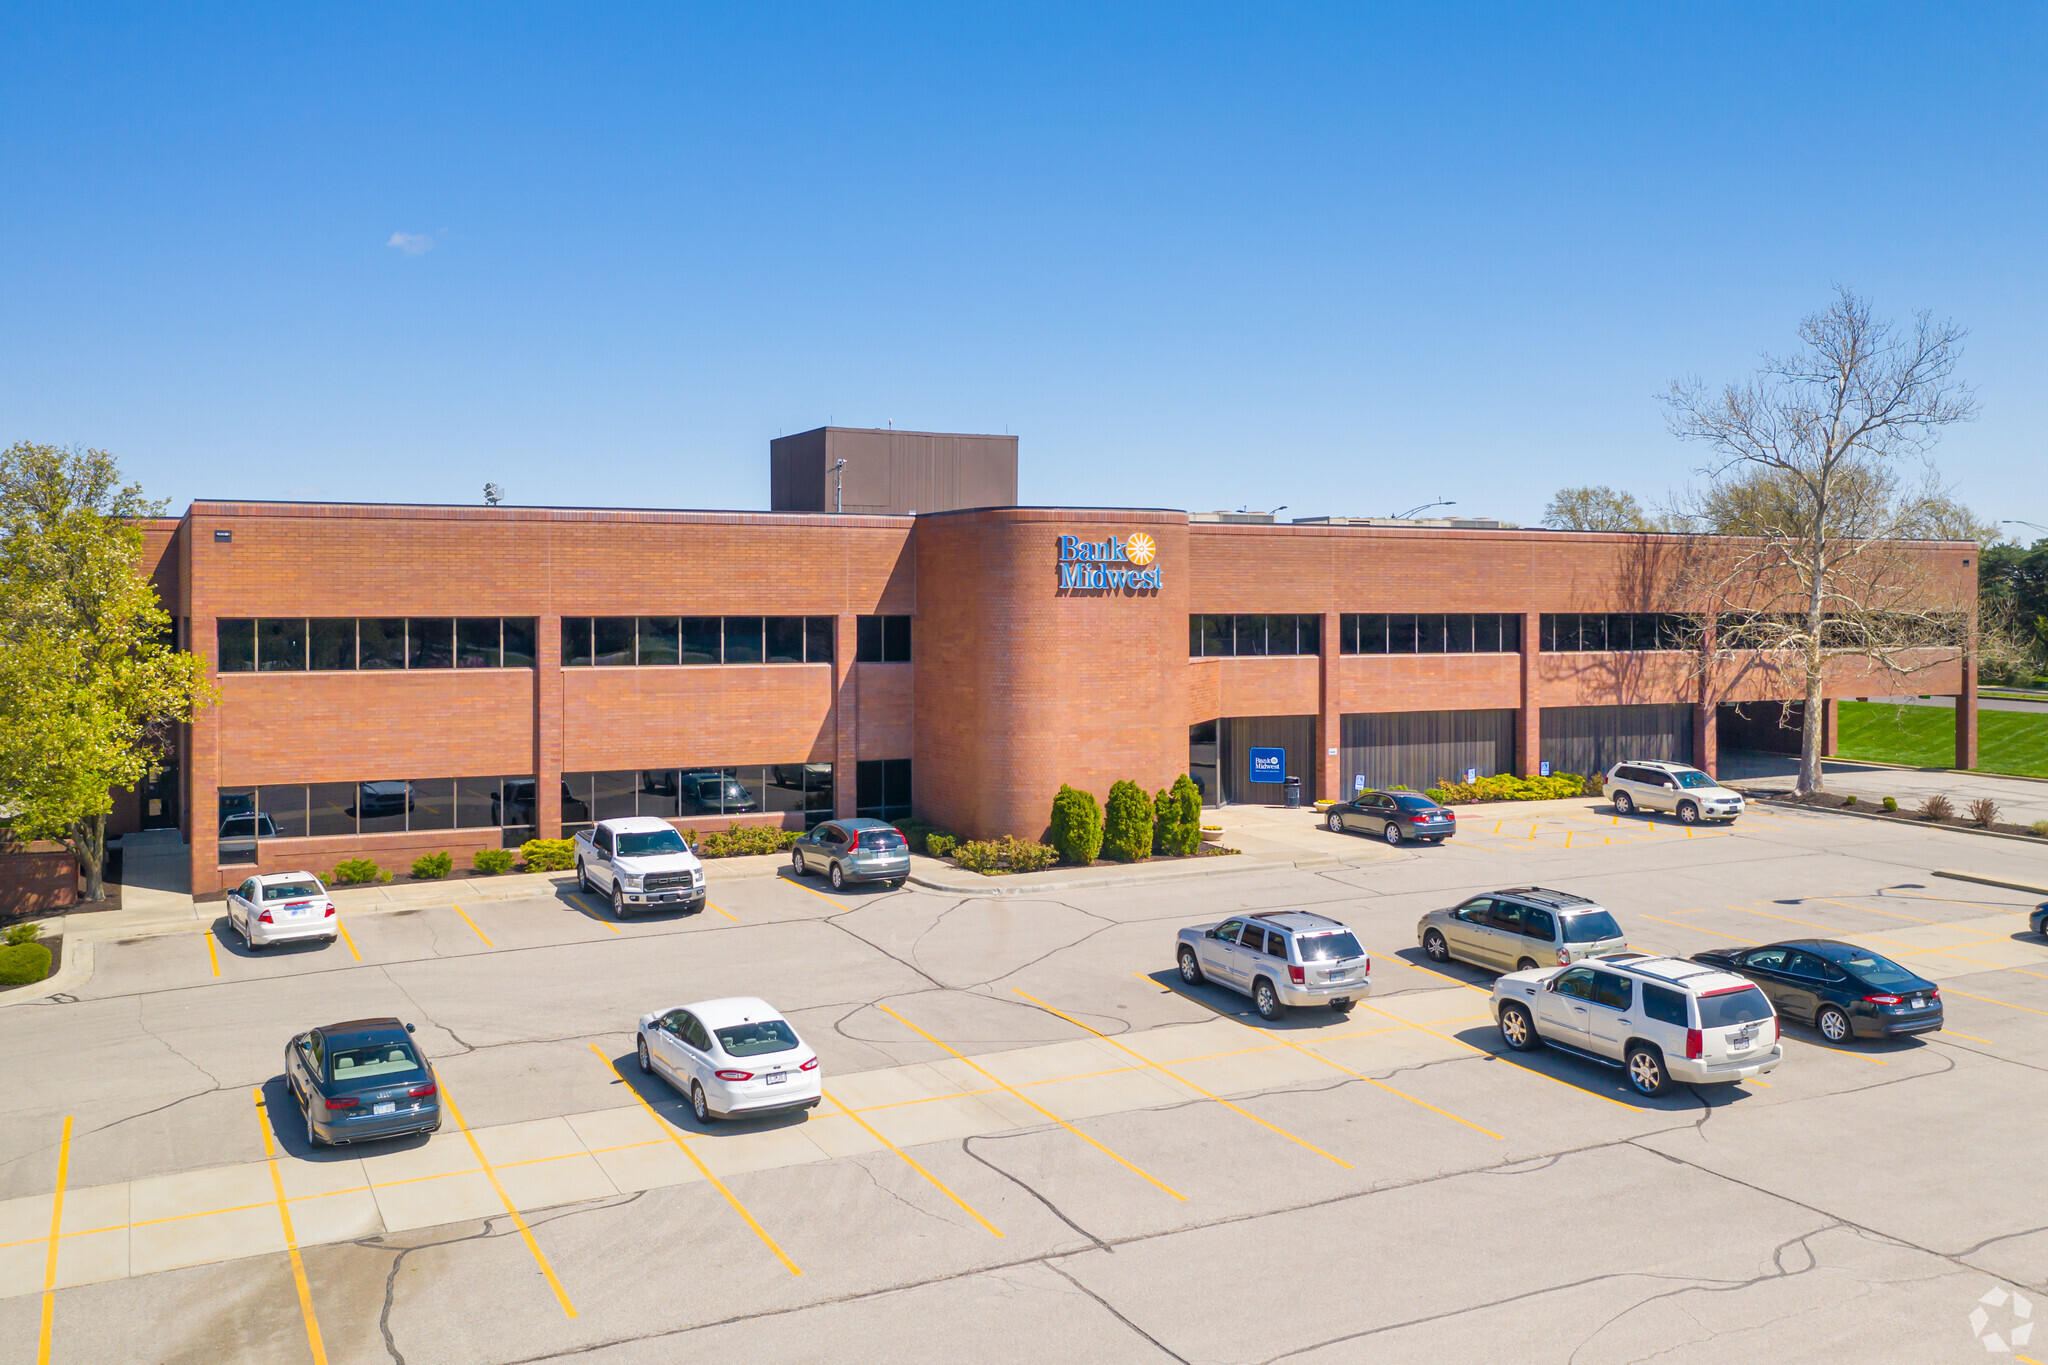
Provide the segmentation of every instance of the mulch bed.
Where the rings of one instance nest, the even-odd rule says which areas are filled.
[[[1742,790],[1747,799],[1775,804],[1852,810],[1858,813],[1922,825],[1937,825],[1965,829],[1987,829],[1992,832],[2038,838],[2048,844],[2048,837],[2036,836],[2030,826],[1998,822],[1983,826],[1961,814],[1936,821],[1922,816],[1917,811],[1903,806],[1897,811],[1885,812],[1881,802],[1859,797],[1852,804],[1845,795],[1825,791],[1802,798],[1786,792],[1771,790]]]

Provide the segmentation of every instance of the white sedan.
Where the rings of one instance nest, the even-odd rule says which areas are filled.
[[[749,1118],[791,1110],[816,1108],[821,1098],[822,1072],[819,1059],[785,1019],[761,999],[737,996],[643,1014],[638,1023],[638,1060],[642,1071],[663,1077],[687,1097],[699,1123],[716,1118]]]
[[[308,871],[252,876],[226,896],[229,926],[240,933],[251,951],[276,943],[312,939],[334,940],[338,932],[337,910],[319,879]]]

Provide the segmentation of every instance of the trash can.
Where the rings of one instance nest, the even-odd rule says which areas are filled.
[[[1285,778],[1284,786],[1285,794],[1285,806],[1290,809],[1298,809],[1301,805],[1301,780],[1299,776],[1290,775]]]

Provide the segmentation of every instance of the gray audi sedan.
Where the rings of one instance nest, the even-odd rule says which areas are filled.
[[[304,1114],[309,1147],[385,1139],[439,1129],[441,1120],[436,1075],[413,1041],[413,1026],[391,1017],[353,1020],[313,1029],[294,1037],[285,1049],[285,1079]]]

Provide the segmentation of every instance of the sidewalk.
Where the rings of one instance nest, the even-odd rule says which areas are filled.
[[[1826,790],[1877,803],[1885,796],[1894,796],[1903,808],[1915,810],[1928,795],[1947,794],[1959,810],[1980,797],[1988,797],[1999,803],[2002,821],[2022,825],[2048,818],[2048,781],[2015,776],[2006,777],[1945,769],[1918,769],[1866,764],[1837,758],[1824,759],[1821,772]],[[1733,750],[1721,756],[1720,779],[1762,789],[1790,791],[1796,783],[1798,759],[1794,756]]]

